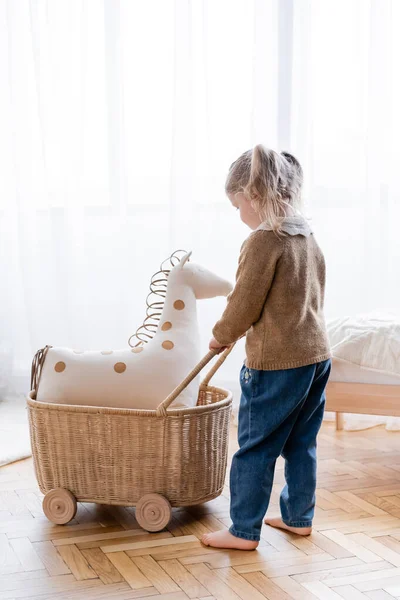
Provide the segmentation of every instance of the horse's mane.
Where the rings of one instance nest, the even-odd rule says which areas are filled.
[[[146,316],[141,326],[137,329],[135,333],[130,336],[128,343],[132,348],[140,346],[146,343],[153,338],[157,330],[160,319],[165,302],[168,280],[168,276],[172,268],[181,262],[182,257],[187,254],[185,250],[177,250],[161,263],[160,268],[151,278],[150,285],[150,291],[146,299]]]

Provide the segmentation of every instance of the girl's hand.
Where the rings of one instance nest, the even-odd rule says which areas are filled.
[[[219,354],[224,351],[227,347],[222,345],[213,337],[212,337],[209,343],[209,349],[212,350],[217,350],[218,355]]]

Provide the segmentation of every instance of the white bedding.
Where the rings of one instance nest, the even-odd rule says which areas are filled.
[[[382,371],[359,366],[359,365],[334,357],[332,361],[332,369],[330,377],[330,381],[343,382],[390,385],[400,385],[400,375],[392,374],[388,374]]]
[[[331,320],[327,326],[332,352],[334,358],[331,379],[335,381],[357,381],[367,383],[378,383],[395,384],[400,383],[400,318],[390,315],[384,315],[376,313],[355,316]]]

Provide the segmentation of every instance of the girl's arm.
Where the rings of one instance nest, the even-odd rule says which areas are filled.
[[[259,320],[269,291],[273,280],[277,263],[282,253],[283,244],[282,239],[277,237],[273,232],[260,230],[251,234],[242,247],[239,259],[239,264],[236,276],[236,284],[228,299],[227,305],[222,316],[213,329],[213,335],[216,341],[222,347],[228,346],[236,341],[246,333],[251,326]]]

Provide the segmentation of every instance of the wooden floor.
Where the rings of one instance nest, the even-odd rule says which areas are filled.
[[[41,495],[36,486],[31,459],[0,468],[0,600],[11,600],[22,598],[49,600],[126,600],[136,598],[153,598],[162,600],[207,599],[230,600],[343,599],[387,600],[400,597],[400,433],[391,433],[379,428],[361,432],[335,432],[332,424],[324,424],[319,440],[319,485],[313,534],[307,539],[264,527],[260,547],[255,552],[217,551],[203,547],[198,540],[202,533],[229,525],[229,489],[217,500],[190,510],[177,509],[168,530],[158,534],[146,534],[136,523],[133,509],[80,505],[76,519],[69,526],[54,526],[47,521],[41,510]],[[283,479],[282,464],[278,463],[270,513],[275,513]],[[235,448],[236,430],[232,430],[232,452]]]

